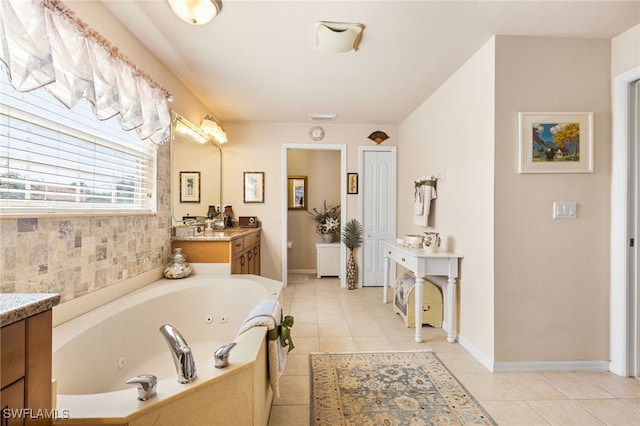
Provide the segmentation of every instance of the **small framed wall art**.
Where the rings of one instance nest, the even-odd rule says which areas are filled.
[[[347,193],[350,194],[358,194],[358,173],[347,173]]]
[[[522,112],[518,114],[519,136],[519,173],[593,173],[593,112]]]
[[[264,203],[264,172],[244,172],[244,190],[243,201],[246,203]]]
[[[200,193],[201,189],[200,176],[200,172],[192,171],[187,171],[185,172],[180,172],[180,202],[185,203],[200,203]]]

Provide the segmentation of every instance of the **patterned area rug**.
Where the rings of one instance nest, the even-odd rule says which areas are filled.
[[[385,352],[381,353],[310,353],[311,379],[311,425],[326,425],[467,425],[495,425],[494,421],[452,374],[433,352]]]

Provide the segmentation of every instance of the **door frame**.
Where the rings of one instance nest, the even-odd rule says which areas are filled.
[[[630,168],[635,164],[629,154],[632,150],[629,132],[629,85],[634,81],[640,79],[640,67],[636,67],[616,76],[613,84],[612,147],[611,200],[610,270],[610,361],[609,370],[618,375],[626,377],[632,374],[638,374],[632,364],[635,360],[634,336],[637,304],[631,297],[637,284],[629,272],[635,269],[631,262],[636,263],[629,254],[629,238],[637,238],[629,234],[629,221],[632,209],[630,191],[635,186],[629,179],[631,171],[635,177],[637,171]]]
[[[391,242],[395,241],[397,229],[397,146],[379,146],[359,146],[359,173],[361,181],[361,185],[364,185],[364,177],[363,173],[364,167],[364,153],[368,151],[371,152],[387,152],[391,153],[393,162],[393,172],[392,170],[393,181],[391,187],[394,192],[393,197],[390,197],[393,203],[391,210],[391,215],[390,219],[391,223],[392,233]],[[364,196],[364,190],[361,186],[361,195],[358,201],[358,220],[363,224]],[[392,263],[389,274],[395,282],[395,263],[391,262]],[[359,265],[363,265],[362,250],[358,250],[358,261]],[[358,287],[364,287],[363,278],[363,274],[359,274],[359,279]]]
[[[343,144],[282,144],[282,151],[282,200],[281,204],[282,212],[282,252],[281,256],[282,260],[282,281],[284,286],[287,287],[288,263],[288,250],[287,246],[288,232],[288,207],[287,203],[288,185],[288,150],[311,150],[316,151],[323,150],[340,152],[340,168],[341,172],[340,187],[340,192],[341,214],[340,223],[346,223],[347,211],[347,195],[346,191],[347,185],[347,146]],[[340,255],[340,280],[342,288],[346,288],[346,254],[342,242],[340,241],[341,246]]]

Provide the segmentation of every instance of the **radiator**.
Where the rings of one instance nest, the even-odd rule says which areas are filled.
[[[317,278],[321,278],[323,276],[335,276],[340,277],[340,243],[316,243],[317,257]]]

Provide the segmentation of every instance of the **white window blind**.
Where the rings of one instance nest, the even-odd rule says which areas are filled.
[[[81,101],[70,111],[43,89],[23,93],[15,91],[8,82],[5,70],[0,70],[0,169],[0,214],[16,214],[34,212],[46,213],[155,212],[156,145],[149,141],[141,141],[135,132],[124,132],[115,118],[99,122],[87,101]]]

